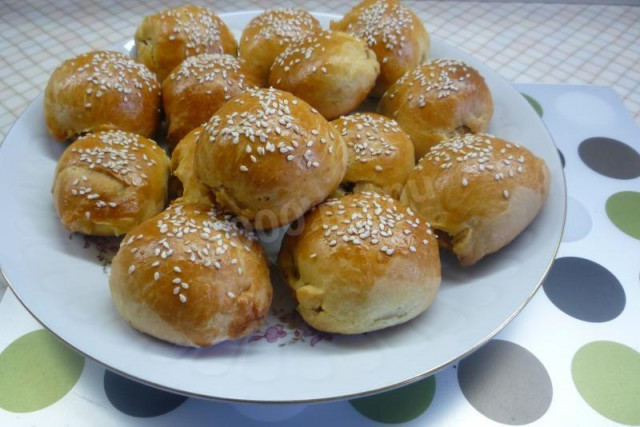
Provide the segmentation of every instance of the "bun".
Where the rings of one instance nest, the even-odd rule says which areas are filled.
[[[291,43],[276,59],[271,69],[269,80],[271,86],[290,92],[312,105],[328,120],[347,114],[357,108],[367,96],[373,87],[380,70],[374,52],[362,41],[349,34],[335,31],[320,31],[299,41]]]
[[[250,91],[235,98],[223,105],[205,126],[197,141],[195,167],[200,180],[213,192],[218,203],[248,221],[257,229],[268,229],[280,227],[296,219],[313,206],[321,202],[337,188],[346,170],[347,154],[344,142],[327,121],[307,103],[288,93],[271,88]]]
[[[474,69],[459,61],[444,59],[437,59],[428,62],[408,72],[388,89],[380,101],[379,113],[394,118],[410,136],[414,144],[417,160],[423,157],[433,145],[470,132],[475,133],[486,130],[493,114],[493,104],[490,91],[481,75]]]
[[[192,5],[186,5],[163,11],[146,17],[135,31],[135,44],[139,59],[150,69],[158,75],[158,79],[161,83],[170,72],[186,58],[192,56],[204,53],[225,53],[237,56],[237,43],[233,34],[226,25],[216,14],[204,7]]]
[[[241,60],[226,54],[202,54],[187,58],[165,79],[162,85],[162,90],[164,109],[169,125],[167,138],[170,143],[174,145],[190,131],[206,122],[224,103],[233,97],[245,92],[248,88],[257,88],[258,82]]]
[[[291,232],[285,236],[279,256],[279,264],[287,284],[293,292],[298,304],[297,310],[308,324],[321,331],[348,334],[367,332],[406,322],[424,312],[433,302],[441,281],[440,263],[438,246],[428,225],[409,209],[389,197],[371,193],[359,193],[327,201],[310,212],[297,224],[295,233]]]
[[[406,72],[427,60],[430,48],[430,40],[429,35],[422,22],[413,11],[397,0],[365,0],[347,12],[341,20],[331,22],[331,29],[348,32],[365,41],[369,47],[374,50],[380,66],[380,74],[371,95],[375,97],[381,97],[388,88]]]
[[[349,155],[346,173],[340,186],[347,190],[351,188],[355,191],[372,191],[388,194],[395,198],[399,197],[405,183],[415,164],[414,148],[409,136],[402,130],[394,120],[374,113],[357,113],[342,117],[331,122],[346,142]]]
[[[214,206],[205,204],[183,204],[177,201],[162,213],[138,226],[127,235],[113,260],[109,284],[113,303],[120,314],[135,328],[154,337],[179,345],[197,347],[208,347],[224,340],[240,338],[258,329],[266,318],[272,295],[269,270],[261,248],[254,234],[241,228],[230,215],[224,213]]]
[[[544,204],[549,190],[550,179],[547,164],[525,148],[499,138],[484,134],[469,134],[431,147],[430,152],[421,160],[408,180],[401,197],[402,201],[410,206],[432,223],[433,227],[442,232],[444,239],[458,257],[462,265],[468,266],[475,263],[486,255],[499,250],[521,233],[534,219]]]
[[[169,174],[169,160],[166,154],[155,142],[134,134],[118,131],[103,131],[81,137],[67,147],[58,162],[55,173],[53,188],[54,205],[63,225],[70,231],[92,235],[109,236],[116,236],[124,234],[143,221],[155,215],[164,209],[167,198],[167,186]]]
[[[202,125],[188,133],[177,145],[172,153],[171,162],[172,173],[178,180],[181,186],[179,194],[184,202],[188,202],[211,203],[212,201],[208,189],[199,179],[196,173],[195,166],[195,162],[196,142],[203,129]]]
[[[144,66],[128,56],[119,52],[103,51],[93,51],[65,61],[51,75],[44,93],[44,113],[47,129],[54,138],[61,141],[72,139],[83,133],[108,129],[118,129],[148,137],[154,136],[159,123],[160,99],[160,88],[155,75]]]
[[[299,40],[321,29],[319,22],[308,12],[302,9],[278,8],[279,9],[266,10],[251,20],[244,30],[240,39],[239,56],[245,60],[248,67],[260,81],[262,87],[268,84],[269,71],[276,57],[291,43]]]

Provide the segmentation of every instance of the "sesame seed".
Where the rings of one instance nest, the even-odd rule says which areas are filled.
[[[181,303],[186,303],[187,301],[187,297],[185,295],[181,294],[179,294],[179,298]]]
[[[510,198],[509,197],[509,192],[506,190],[504,190],[503,193],[503,197],[506,199]]]
[[[131,265],[128,270],[128,273],[131,274],[135,271],[136,268],[135,265]]]
[[[158,281],[160,277],[160,273],[159,272],[155,272],[154,275],[154,280],[157,281]]]

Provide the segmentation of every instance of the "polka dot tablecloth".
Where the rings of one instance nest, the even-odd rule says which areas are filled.
[[[640,211],[640,131],[612,89],[592,86],[516,85],[545,122],[557,145],[567,179],[568,205],[566,228],[558,255],[542,287],[521,314],[500,333],[472,355],[426,379],[392,391],[353,400],[309,405],[265,405],[212,402],[168,393],[128,380],[73,352],[45,330],[26,311],[9,291],[0,303],[0,425],[114,425],[188,425],[255,426],[267,424],[286,426],[344,425],[359,426],[390,424],[414,425],[561,425],[565,426],[602,425],[640,425]]]

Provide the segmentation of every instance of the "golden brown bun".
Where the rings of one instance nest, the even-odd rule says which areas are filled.
[[[138,56],[143,63],[158,75],[158,79],[161,83],[167,75],[187,57],[205,53],[225,53],[237,56],[237,44],[233,34],[226,25],[216,14],[204,7],[192,5],[186,5],[163,11],[146,17],[137,29],[135,35],[135,43]]]
[[[296,219],[313,206],[321,202],[337,188],[345,173],[347,161],[347,151],[343,140],[323,117],[307,103],[288,93],[271,88],[251,91],[241,95],[224,104],[205,126],[197,141],[195,166],[199,179],[212,190],[218,203],[251,223],[256,229],[268,229],[280,227]]]
[[[167,139],[173,146],[190,131],[206,122],[226,101],[250,88],[257,88],[259,82],[251,73],[241,60],[226,54],[202,54],[187,58],[165,79],[162,85],[162,92],[164,109],[169,125]]]
[[[108,51],[94,51],[65,61],[52,73],[46,88],[44,98],[44,113],[46,125],[49,132],[56,140],[65,141],[87,132],[109,129],[118,129],[148,137],[154,136],[159,123],[160,99],[160,88],[155,75],[144,66],[125,54]]]
[[[225,340],[240,338],[258,329],[266,317],[271,302],[272,292],[268,267],[261,248],[254,234],[241,228],[232,216],[209,204],[184,204],[175,201],[167,210],[138,226],[127,235],[113,261],[109,282],[112,299],[117,310],[134,328],[157,338],[183,346],[206,347]]]
[[[310,13],[302,9],[284,8],[278,8],[264,11],[250,21],[243,31],[240,41],[239,50],[239,56],[246,60],[247,65],[260,80],[263,87],[268,84],[269,71],[276,57],[291,43],[322,29],[319,23]]]
[[[491,94],[482,76],[474,69],[459,61],[444,59],[436,59],[408,72],[388,89],[380,101],[379,113],[394,118],[410,136],[415,146],[416,159],[420,159],[428,152],[430,147],[448,139],[456,137],[468,132],[481,132],[486,130],[493,114],[493,104]]]
[[[63,225],[70,231],[92,235],[113,236],[121,235],[164,209],[166,203],[170,161],[166,154],[155,142],[134,134],[118,131],[103,131],[81,137],[67,147],[58,162],[55,173],[53,188],[54,205]]]
[[[462,265],[472,265],[486,255],[495,252],[509,243],[531,223],[544,204],[548,193],[550,177],[546,163],[524,147],[486,134],[469,134],[434,146],[418,164],[406,184],[401,199],[430,221],[434,228],[447,233],[451,244]]]
[[[394,120],[374,113],[356,113],[330,122],[345,140],[349,154],[347,168],[341,186],[345,188],[353,187],[356,192],[362,190],[380,192],[398,198],[407,179],[415,164],[414,147],[409,137],[398,125]]]
[[[440,261],[438,246],[428,225],[408,208],[391,198],[373,193],[359,193],[327,201],[311,211],[285,236],[279,256],[279,264],[286,282],[293,292],[298,304],[297,310],[308,324],[319,330],[338,333],[352,334],[376,330],[408,321],[426,310],[433,302],[441,281]]]
[[[406,72],[427,60],[430,48],[430,37],[423,24],[413,11],[397,0],[366,0],[353,7],[340,21],[331,21],[331,29],[348,32],[367,42],[368,46],[374,50],[380,65],[380,74],[371,95],[380,98],[388,88]]]
[[[277,57],[271,69],[269,80],[271,86],[290,92],[308,102],[329,120],[345,115],[357,108],[373,88],[380,69],[374,52],[362,41],[347,33],[335,31],[321,31],[291,44]]]
[[[195,166],[196,141],[202,131],[203,127],[198,127],[187,134],[177,145],[172,153],[171,162],[171,167],[173,175],[177,178],[181,185],[178,193],[184,202],[205,203],[209,203],[213,202],[212,198],[207,187],[200,181],[196,173]]]

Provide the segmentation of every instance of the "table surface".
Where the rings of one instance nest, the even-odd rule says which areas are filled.
[[[610,425],[613,421],[640,426],[640,340],[636,327],[640,322],[640,290],[638,286],[640,240],[640,131],[634,123],[640,123],[640,7],[501,3],[409,2],[433,35],[469,52],[512,82],[599,84],[605,87],[517,85],[518,90],[532,97],[566,161],[568,200],[567,225],[556,263],[543,288],[520,316],[484,348],[456,365],[411,386],[360,401],[271,407],[207,402],[158,392],[116,376],[98,365],[59,348],[9,292],[0,303],[0,425],[38,425],[63,421],[76,426],[99,420],[101,425],[141,424],[197,425],[213,417],[222,425],[257,425],[280,418],[282,425],[322,425],[348,421],[350,425],[369,425],[378,422],[405,422],[409,425],[468,425],[533,424],[544,425]],[[107,48],[130,37],[144,14],[179,3],[155,2],[132,6],[123,1],[74,4],[67,2],[21,2],[9,0],[0,4],[0,140],[4,138],[12,123],[45,86],[50,73],[62,60],[92,49]],[[65,366],[65,375],[43,376],[36,381],[46,399],[52,399],[51,380],[60,389],[60,378],[77,375],[63,394],[45,406],[29,402],[36,410],[16,411],[11,409],[18,396],[6,367],[31,363]],[[342,14],[349,6],[334,0],[319,2],[302,0],[277,4]],[[216,1],[214,11],[223,12],[274,7],[272,2],[239,0],[231,2]],[[23,356],[20,349],[44,349],[36,359]]]

